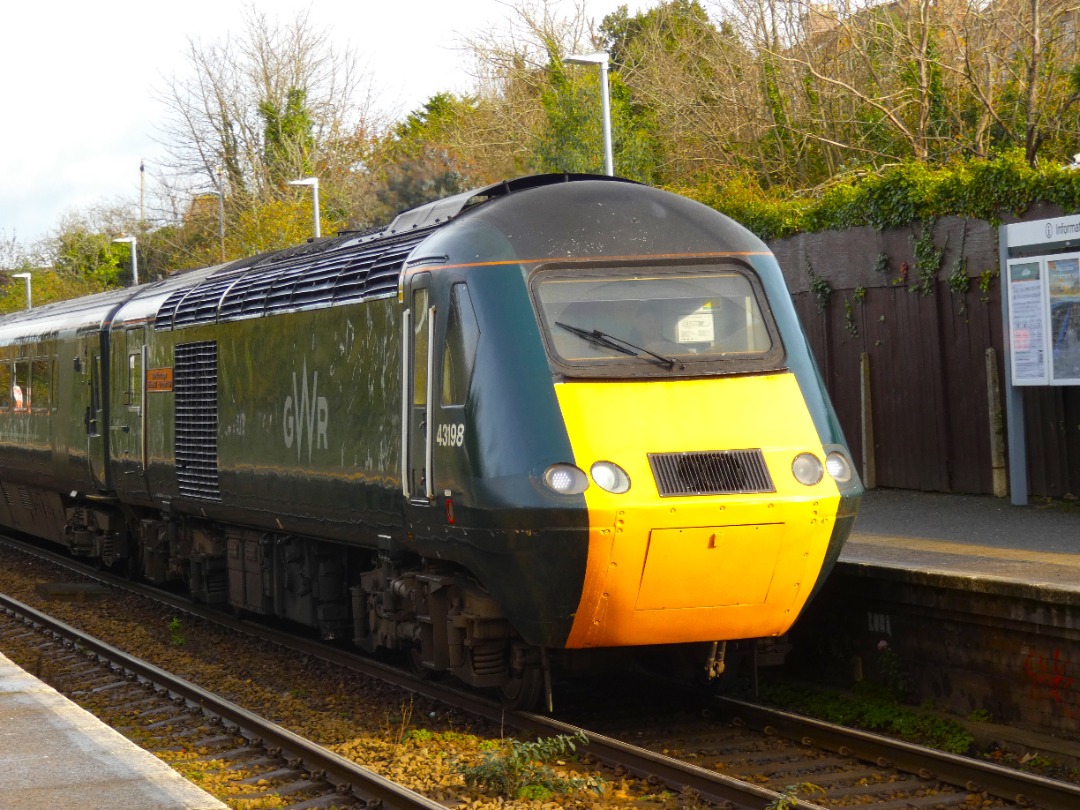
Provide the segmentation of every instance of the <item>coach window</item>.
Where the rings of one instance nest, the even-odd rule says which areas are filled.
[[[31,367],[31,389],[33,396],[32,406],[34,411],[46,411],[50,408],[52,399],[50,361],[49,357],[40,357],[33,359]]]
[[[58,396],[54,393],[58,391],[58,357],[55,355],[51,355],[49,366],[50,391],[54,392],[51,403],[51,410],[54,414],[58,410],[57,403]]]
[[[14,408],[16,412],[25,412],[29,410],[31,394],[30,383],[30,360],[15,360],[14,367],[14,377],[11,388]]]
[[[0,411],[10,411],[12,404],[12,380],[11,365],[7,360],[0,362]]]
[[[479,330],[467,286],[463,283],[456,283],[451,290],[451,303],[443,355],[441,402],[443,406],[463,405],[466,401],[475,359],[479,335]]]

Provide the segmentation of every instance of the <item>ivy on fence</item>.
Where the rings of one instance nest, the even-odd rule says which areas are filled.
[[[1067,166],[1043,165],[1032,169],[1026,162],[1021,151],[1010,151],[989,159],[974,159],[938,166],[914,162],[890,166],[870,175],[842,177],[815,193],[799,194],[787,189],[764,191],[751,180],[741,177],[721,182],[713,180],[693,188],[673,189],[699,200],[736,219],[765,240],[785,238],[800,233],[870,226],[879,229],[905,226],[918,220],[928,220],[948,215],[965,216],[997,223],[1005,213],[1021,214],[1036,202],[1054,203],[1067,212],[1080,211],[1080,173]]]

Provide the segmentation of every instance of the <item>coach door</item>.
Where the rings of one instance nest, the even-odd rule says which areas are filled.
[[[145,327],[139,326],[112,333],[111,345],[111,367],[109,440],[114,467],[113,481],[117,489],[136,494],[147,492],[145,469],[146,463],[146,350]]]
[[[408,501],[418,506],[433,504],[435,499],[433,457],[433,438],[430,423],[434,393],[435,363],[435,336],[436,308],[431,304],[429,288],[430,274],[422,273],[412,279],[406,290],[406,307],[403,318],[402,430],[402,455],[403,493]]]
[[[104,404],[103,395],[107,390],[100,344],[91,343],[87,358],[89,369],[88,379],[89,395],[85,415],[89,469],[94,484],[100,489],[105,490],[109,489],[106,469],[107,447],[107,434],[106,427],[103,423],[104,413]]]

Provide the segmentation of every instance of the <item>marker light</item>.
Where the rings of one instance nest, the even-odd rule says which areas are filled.
[[[834,451],[827,454],[825,465],[828,472],[833,479],[840,483],[845,483],[851,480],[852,476],[852,468],[850,463],[846,457],[840,452]]]
[[[612,462],[601,461],[592,465],[590,472],[593,480],[600,488],[614,494],[625,493],[630,487],[630,479],[626,472],[620,467]]]
[[[814,485],[820,482],[823,476],[823,467],[819,459],[811,453],[801,453],[793,459],[792,468],[793,474],[797,481],[805,485],[810,486]]]
[[[560,463],[550,466],[543,475],[543,481],[550,489],[559,494],[581,494],[588,488],[589,484],[588,478],[583,471],[570,464]]]

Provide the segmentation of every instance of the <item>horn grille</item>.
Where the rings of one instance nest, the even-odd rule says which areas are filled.
[[[649,461],[661,497],[702,495],[775,492],[775,488],[770,476],[761,450],[757,449],[741,450],[689,452],[648,455]]]

